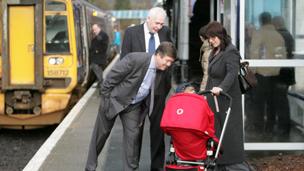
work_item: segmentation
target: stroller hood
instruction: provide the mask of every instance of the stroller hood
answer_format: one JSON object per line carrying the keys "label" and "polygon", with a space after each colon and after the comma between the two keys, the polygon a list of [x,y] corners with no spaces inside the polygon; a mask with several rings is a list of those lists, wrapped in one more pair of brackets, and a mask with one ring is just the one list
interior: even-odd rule
{"label": "stroller hood", "polygon": [[170,97],[168,100],[164,110],[160,126],[165,133],[170,134],[169,132],[172,128],[184,130],[184,129],[188,129],[200,132],[209,135],[210,137],[214,137],[214,115],[209,106],[205,98],[202,96],[196,94],[186,93],[179,93]]}
{"label": "stroller hood", "polygon": [[167,134],[171,136],[175,151],[178,157],[183,160],[204,160],[207,156],[207,142],[210,137],[216,141],[214,126],[214,115],[209,107],[207,102],[204,97],[196,94],[183,93],[179,93],[171,97],[168,101],[165,108],[161,122],[161,127],[163,131]]}

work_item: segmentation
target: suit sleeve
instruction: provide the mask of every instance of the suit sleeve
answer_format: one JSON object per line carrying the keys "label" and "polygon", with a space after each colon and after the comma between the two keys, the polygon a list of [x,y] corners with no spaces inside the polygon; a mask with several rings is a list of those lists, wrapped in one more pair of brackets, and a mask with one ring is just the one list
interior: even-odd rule
{"label": "suit sleeve", "polygon": [[109,97],[111,92],[114,87],[121,83],[124,78],[129,74],[134,66],[132,66],[136,63],[133,61],[132,61],[130,57],[126,57],[122,59],[117,61],[117,63],[116,63],[108,74],[105,80],[104,80],[101,92],[105,97]]}
{"label": "suit sleeve", "polygon": [[165,94],[168,95],[169,91],[170,91],[172,82],[171,81],[173,69],[173,66],[170,66],[165,72],[165,84],[166,82],[165,87]]}
{"label": "suit sleeve", "polygon": [[124,58],[126,54],[129,54],[127,53],[131,52],[131,41],[132,43],[131,33],[129,29],[126,29],[123,40],[121,50],[120,59]]}
{"label": "suit sleeve", "polygon": [[234,51],[233,52],[227,53],[227,55],[225,57],[225,63],[226,71],[227,71],[225,76],[224,79],[219,86],[220,87],[226,92],[231,88],[234,83],[234,79],[235,81],[238,77],[239,65],[240,57],[238,52]]}
{"label": "suit sleeve", "polygon": [[167,27],[166,35],[167,39],[167,41],[174,43],[176,43],[171,40],[173,40],[171,36],[171,32],[169,28]]}

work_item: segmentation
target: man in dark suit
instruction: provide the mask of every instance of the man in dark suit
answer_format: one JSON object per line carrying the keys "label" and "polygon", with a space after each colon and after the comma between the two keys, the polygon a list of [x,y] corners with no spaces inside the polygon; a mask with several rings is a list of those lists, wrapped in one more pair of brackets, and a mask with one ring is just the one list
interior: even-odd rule
{"label": "man in dark suit", "polygon": [[92,27],[92,31],[94,35],[94,37],[91,42],[91,45],[89,50],[89,54],[90,68],[94,73],[98,80],[99,87],[103,79],[102,75],[106,65],[107,61],[107,55],[109,42],[109,38],[107,34],[102,29],[101,25],[95,24],[93,24]]}
{"label": "man in dark suit", "polygon": [[116,118],[119,114],[124,129],[123,134],[124,160],[123,171],[129,171],[138,170],[142,130],[144,118],[147,113],[150,114],[152,111],[154,100],[154,91],[155,77],[160,74],[161,74],[172,65],[176,57],[176,50],[172,43],[168,42],[162,42],[153,55],[143,52],[138,52],[130,53],[116,63],[111,70],[102,84],[101,93],[101,101],[98,114],[89,149],[89,152],[86,167],[86,171],[95,170],[97,166],[97,159],[110,133]]}
{"label": "man in dark suit", "polygon": [[[126,55],[131,52],[145,52],[152,53],[158,46],[160,42],[167,41],[171,41],[170,32],[169,28],[164,25],[165,20],[166,16],[166,12],[161,8],[155,7],[149,10],[148,16],[145,23],[132,27],[126,29],[122,45],[121,56],[121,60]],[[154,108],[152,113],[149,117],[150,122],[151,156],[151,170],[162,170],[164,164],[165,150],[164,135],[160,128],[160,122],[165,104],[165,100],[168,93],[171,87],[171,73],[170,69],[165,72],[167,74],[157,75],[156,81],[155,94],[154,100],[155,98]]]}

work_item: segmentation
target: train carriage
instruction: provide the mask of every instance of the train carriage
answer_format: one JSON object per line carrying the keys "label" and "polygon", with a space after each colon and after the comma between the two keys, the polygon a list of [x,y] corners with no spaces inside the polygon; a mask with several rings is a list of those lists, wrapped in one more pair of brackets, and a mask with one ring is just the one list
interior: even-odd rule
{"label": "train carriage", "polygon": [[67,109],[79,98],[90,84],[89,78],[90,72],[89,68],[88,49],[90,45],[91,35],[91,25],[95,23],[105,26],[105,30],[111,39],[112,24],[111,15],[86,1],[78,0],[73,1],[69,0],[23,0],[19,1],[11,0],[2,0],[1,5],[1,20],[0,25],[1,35],[0,46],[1,44],[0,61],[0,127],[17,128],[34,128],[46,125],[57,124],[62,120],[67,113]]}

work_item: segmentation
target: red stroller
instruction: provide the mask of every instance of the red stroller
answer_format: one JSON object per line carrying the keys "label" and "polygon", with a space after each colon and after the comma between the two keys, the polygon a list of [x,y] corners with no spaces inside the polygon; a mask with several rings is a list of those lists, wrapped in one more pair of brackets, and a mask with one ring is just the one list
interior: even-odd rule
{"label": "red stroller", "polygon": [[221,134],[219,141],[215,135],[214,124],[214,115],[209,106],[205,98],[200,94],[212,93],[209,91],[199,92],[200,95],[188,93],[179,93],[169,98],[166,105],[161,122],[161,129],[167,134],[171,136],[171,143],[169,159],[167,160],[165,168],[166,171],[201,171],[214,168],[216,160],[218,156],[223,136],[230,112],[231,101],[231,97],[225,93],[220,94],[226,96],[230,99],[230,105],[227,111],[226,119]]}

